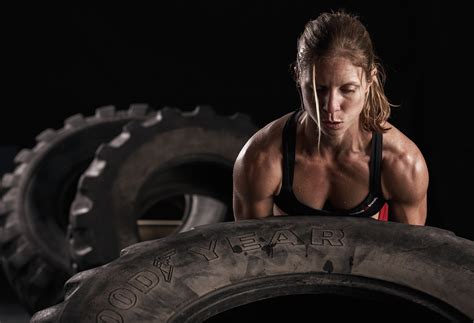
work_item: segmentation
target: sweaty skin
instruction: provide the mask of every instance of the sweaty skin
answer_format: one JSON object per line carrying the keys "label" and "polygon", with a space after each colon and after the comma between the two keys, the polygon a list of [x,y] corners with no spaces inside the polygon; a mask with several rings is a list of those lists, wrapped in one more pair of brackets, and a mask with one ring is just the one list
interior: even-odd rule
{"label": "sweaty skin", "polygon": [[[364,74],[362,68],[353,65],[350,60],[343,57],[334,57],[323,60],[316,64],[316,79],[321,125],[320,147],[318,151],[318,133],[311,68],[302,72],[299,80],[305,111],[297,124],[296,149],[293,189],[298,200],[312,208],[321,209],[327,200],[337,209],[350,209],[358,205],[369,193],[369,164],[372,133],[361,129],[359,119],[370,83]],[[242,149],[234,165],[233,207],[236,220],[260,218],[285,214],[273,203],[273,197],[279,194],[282,181],[282,137],[283,127],[291,112],[267,125],[252,136]],[[390,204],[389,220],[399,222],[418,225],[424,225],[426,221],[428,182],[429,178],[426,163],[418,147],[393,125],[387,123],[383,125],[389,129],[383,136],[382,172],[381,179],[383,196]]]}

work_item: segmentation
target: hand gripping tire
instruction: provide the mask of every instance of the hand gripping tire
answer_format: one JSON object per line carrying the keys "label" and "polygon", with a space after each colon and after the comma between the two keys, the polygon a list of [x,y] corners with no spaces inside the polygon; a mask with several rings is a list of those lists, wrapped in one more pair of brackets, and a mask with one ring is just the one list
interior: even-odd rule
{"label": "hand gripping tire", "polygon": [[[189,194],[210,198],[208,202],[217,201],[228,210],[224,218],[222,212],[214,204],[211,208],[205,206],[191,212],[177,231],[183,231],[198,225],[232,220],[232,168],[238,154],[246,142],[258,129],[248,116],[238,113],[231,116],[219,116],[208,106],[198,106],[195,110],[188,112],[167,108],[158,111],[157,116],[142,122],[133,122],[125,126],[123,132],[108,144],[102,146],[98,151],[95,159],[80,180],[76,197],[72,205],[70,220],[71,224],[70,231],[71,253],[79,271],[102,265],[118,257],[121,249],[139,241],[136,222],[139,217],[157,201],[170,194],[179,195]],[[212,214],[211,209],[218,210]]]}
{"label": "hand gripping tire", "polygon": [[3,257],[5,273],[12,287],[27,310],[33,312],[56,303],[62,299],[64,282],[73,274],[67,239],[70,205],[74,197],[79,178],[90,163],[98,146],[103,142],[107,142],[119,134],[123,125],[130,121],[150,117],[152,110],[145,104],[133,104],[128,110],[118,111],[112,106],[97,108],[94,116],[87,117],[77,114],[65,120],[64,127],[58,130],[47,129],[37,136],[37,144],[32,150],[23,149],[15,157],[16,168],[13,173],[6,173],[2,179],[2,189],[7,191],[2,197],[2,206],[0,210],[0,223],[1,231],[0,244]]}
{"label": "hand gripping tire", "polygon": [[[286,296],[317,295],[346,295],[369,300],[375,298],[388,304],[391,312],[377,314],[380,322],[397,316],[406,319],[411,314],[397,307],[407,303],[422,309],[432,323],[433,317],[454,322],[470,322],[474,317],[474,242],[455,236],[452,232],[436,228],[356,218],[289,216],[208,225],[183,233],[135,244],[123,250],[121,257],[103,266],[76,274],[65,285],[66,296],[64,302],[35,314],[31,322],[201,322],[230,310],[267,299]],[[341,318],[346,312],[333,304],[329,317],[324,316],[324,308],[314,301],[310,306],[313,318]],[[287,303],[283,307],[294,321],[299,319],[297,312]],[[376,307],[362,314],[366,319]],[[270,317],[276,307],[264,314]],[[258,313],[251,313],[254,319]]]}

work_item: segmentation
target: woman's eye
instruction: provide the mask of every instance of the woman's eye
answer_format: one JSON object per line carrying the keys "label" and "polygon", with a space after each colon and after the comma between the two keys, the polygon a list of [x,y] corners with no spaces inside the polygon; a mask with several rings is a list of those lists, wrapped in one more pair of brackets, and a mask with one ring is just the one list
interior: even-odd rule
{"label": "woman's eye", "polygon": [[353,89],[342,89],[342,92],[345,93],[353,93],[356,91]]}

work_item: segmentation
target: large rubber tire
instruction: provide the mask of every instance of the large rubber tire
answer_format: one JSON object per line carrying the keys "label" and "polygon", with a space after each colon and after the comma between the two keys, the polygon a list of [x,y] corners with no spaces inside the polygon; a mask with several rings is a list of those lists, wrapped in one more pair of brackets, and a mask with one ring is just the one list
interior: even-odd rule
{"label": "large rubber tire", "polygon": [[[409,316],[396,307],[403,301],[414,304],[433,316],[455,322],[463,322],[474,318],[474,242],[456,236],[451,232],[436,228],[356,218],[291,216],[213,224],[161,239],[142,242],[124,249],[120,258],[100,267],[79,273],[65,283],[66,297],[63,303],[35,314],[31,322],[200,322],[229,309],[270,298],[299,294],[351,295],[356,297],[386,299],[390,304],[393,313]],[[314,313],[319,319],[323,309],[313,302]],[[340,309],[330,314],[336,320],[345,311]],[[299,313],[290,311],[294,321]],[[392,318],[379,316],[380,321]]]}
{"label": "large rubber tire", "polygon": [[0,243],[6,276],[21,301],[28,311],[33,312],[59,302],[63,296],[63,284],[73,274],[67,239],[67,230],[70,206],[75,194],[79,178],[90,163],[98,146],[102,143],[110,140],[120,133],[123,126],[130,121],[145,119],[154,111],[144,104],[133,104],[128,110],[118,111],[112,106],[97,108],[94,116],[87,117],[77,114],[65,120],[64,127],[58,130],[47,129],[37,136],[37,144],[32,150],[23,149],[15,157],[16,168],[14,172],[5,174],[2,179],[2,188],[7,192],[3,194],[0,215],[1,239]]}
{"label": "large rubber tire", "polygon": [[183,224],[177,231],[183,231],[202,224],[232,220],[232,170],[235,159],[246,142],[258,129],[248,116],[240,114],[229,116],[219,116],[208,106],[199,106],[194,111],[188,112],[167,108],[160,110],[157,117],[143,122],[133,122],[125,126],[123,132],[110,143],[101,147],[89,169],[82,177],[78,186],[77,194],[71,209],[71,228],[70,233],[71,253],[79,271],[102,265],[118,257],[121,249],[140,241],[137,229],[136,221],[155,202],[169,195],[197,195],[207,197],[213,209],[218,209],[214,200],[222,202],[227,210],[224,219],[221,211],[211,214],[205,203],[183,220]]}

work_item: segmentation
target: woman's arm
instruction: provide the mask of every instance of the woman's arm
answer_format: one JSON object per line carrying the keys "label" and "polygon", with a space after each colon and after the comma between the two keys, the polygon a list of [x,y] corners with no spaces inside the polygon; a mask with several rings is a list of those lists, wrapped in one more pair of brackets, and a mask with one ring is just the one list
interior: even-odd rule
{"label": "woman's arm", "polygon": [[268,217],[273,215],[273,197],[280,185],[281,175],[280,165],[275,165],[274,154],[264,145],[259,144],[258,140],[254,137],[244,146],[236,160],[233,172],[233,207],[235,220],[239,220]]}
{"label": "woman's arm", "polygon": [[425,225],[427,216],[427,194],[429,179],[428,169],[425,161],[421,153],[414,143],[410,142],[405,148],[387,160],[383,165],[383,172],[382,181],[386,197],[389,201],[390,209],[389,220],[404,223],[418,225]]}

